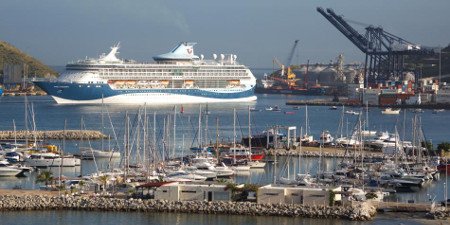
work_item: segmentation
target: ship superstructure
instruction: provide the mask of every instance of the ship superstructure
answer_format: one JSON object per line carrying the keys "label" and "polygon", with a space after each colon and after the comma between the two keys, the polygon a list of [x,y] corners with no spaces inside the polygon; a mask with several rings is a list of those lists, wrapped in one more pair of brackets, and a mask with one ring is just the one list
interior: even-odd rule
{"label": "ship superstructure", "polygon": [[141,63],[131,60],[124,60],[117,58],[119,45],[113,46],[108,54],[103,54],[97,59],[86,59],[66,64],[66,71],[55,81],[35,81],[35,84],[41,88],[55,99],[59,103],[125,103],[138,104],[142,103],[159,104],[194,103],[223,102],[240,102],[257,100],[254,91],[256,80],[249,68],[237,62],[237,56],[232,54],[213,54],[213,59],[205,59],[203,55],[198,56],[194,54],[194,43],[182,42],[174,48],[171,52],[153,57],[154,63]]}

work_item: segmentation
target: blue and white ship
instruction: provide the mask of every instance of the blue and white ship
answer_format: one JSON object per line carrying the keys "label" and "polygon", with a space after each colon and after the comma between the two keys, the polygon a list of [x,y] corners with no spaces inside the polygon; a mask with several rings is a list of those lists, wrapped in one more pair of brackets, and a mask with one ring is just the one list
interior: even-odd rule
{"label": "blue and white ship", "polygon": [[256,80],[249,68],[237,62],[237,56],[232,54],[213,54],[213,59],[205,59],[203,55],[198,56],[194,54],[194,43],[183,42],[174,48],[171,52],[153,57],[155,62],[149,63],[141,63],[131,60],[124,60],[117,58],[119,45],[113,46],[108,54],[103,54],[97,59],[86,59],[66,64],[66,70],[60,77],[53,81],[35,81],[34,83],[54,98],[56,102],[62,104],[66,103],[73,104],[80,103],[84,104],[101,103],[140,104],[144,103],[155,104],[198,103],[225,102],[244,102],[257,100],[254,91]]}

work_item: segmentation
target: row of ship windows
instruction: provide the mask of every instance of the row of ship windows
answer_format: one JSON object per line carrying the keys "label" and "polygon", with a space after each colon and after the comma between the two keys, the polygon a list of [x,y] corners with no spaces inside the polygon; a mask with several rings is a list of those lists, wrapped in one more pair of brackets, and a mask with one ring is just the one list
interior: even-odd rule
{"label": "row of ship windows", "polygon": [[[174,94],[187,93],[187,91],[181,90],[177,91],[179,92],[170,93],[166,93],[163,91],[159,91],[148,93],[134,93],[131,91],[120,91],[123,93],[129,93],[127,94],[132,96],[147,95],[165,95]],[[200,95],[219,95],[223,93],[221,93],[200,93]],[[237,90],[233,90],[236,91],[244,91],[243,89],[239,89]],[[219,91],[217,90],[212,90],[215,91]],[[165,93],[160,93],[163,92]]]}

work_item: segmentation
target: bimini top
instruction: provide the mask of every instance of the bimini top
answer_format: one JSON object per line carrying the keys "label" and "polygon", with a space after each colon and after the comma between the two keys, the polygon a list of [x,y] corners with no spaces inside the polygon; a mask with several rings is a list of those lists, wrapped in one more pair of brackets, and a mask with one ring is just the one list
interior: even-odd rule
{"label": "bimini top", "polygon": [[198,56],[194,55],[194,50],[193,46],[197,43],[182,42],[174,48],[171,52],[163,54],[154,57],[152,58],[156,61],[181,61],[194,60],[198,60],[199,58]]}

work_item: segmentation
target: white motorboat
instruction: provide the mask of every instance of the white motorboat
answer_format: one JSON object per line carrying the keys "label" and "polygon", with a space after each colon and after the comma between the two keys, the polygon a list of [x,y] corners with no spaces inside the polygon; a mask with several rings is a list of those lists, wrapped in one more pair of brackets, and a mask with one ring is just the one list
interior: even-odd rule
{"label": "white motorboat", "polygon": [[328,130],[324,130],[326,131],[323,131],[320,137],[320,139],[324,145],[331,145],[329,144],[333,143],[334,139],[331,134]]}
{"label": "white motorboat", "polygon": [[27,166],[34,167],[73,167],[81,165],[81,161],[80,159],[70,155],[64,156],[58,155],[60,154],[50,153],[33,153],[35,154],[31,154],[29,158],[25,159],[25,163]]}
{"label": "white motorboat", "polygon": [[250,168],[264,168],[266,164],[265,162],[259,161],[251,161],[246,164],[250,166]]}
{"label": "white motorboat", "polygon": [[396,115],[400,114],[400,111],[402,110],[398,109],[387,108],[383,110],[382,109],[381,113],[387,115]]}
{"label": "white motorboat", "polygon": [[183,181],[187,182],[192,181],[204,181],[208,178],[207,177],[190,173],[187,172],[182,170],[177,170],[179,171],[176,171],[168,173],[164,179],[166,181]]}
{"label": "white motorboat", "polygon": [[105,158],[120,158],[121,155],[120,152],[115,151],[111,151],[101,150],[90,148],[86,148],[80,147],[82,160],[83,159],[91,159],[96,158],[94,159]]}
{"label": "white motorboat", "polygon": [[344,112],[346,113],[345,114],[355,115],[359,115],[361,113],[352,110],[348,110]]}
{"label": "white motorboat", "polygon": [[10,165],[7,161],[3,160],[1,161],[0,162],[0,177],[17,176],[22,173],[23,173],[23,170],[15,168],[11,166]]}

